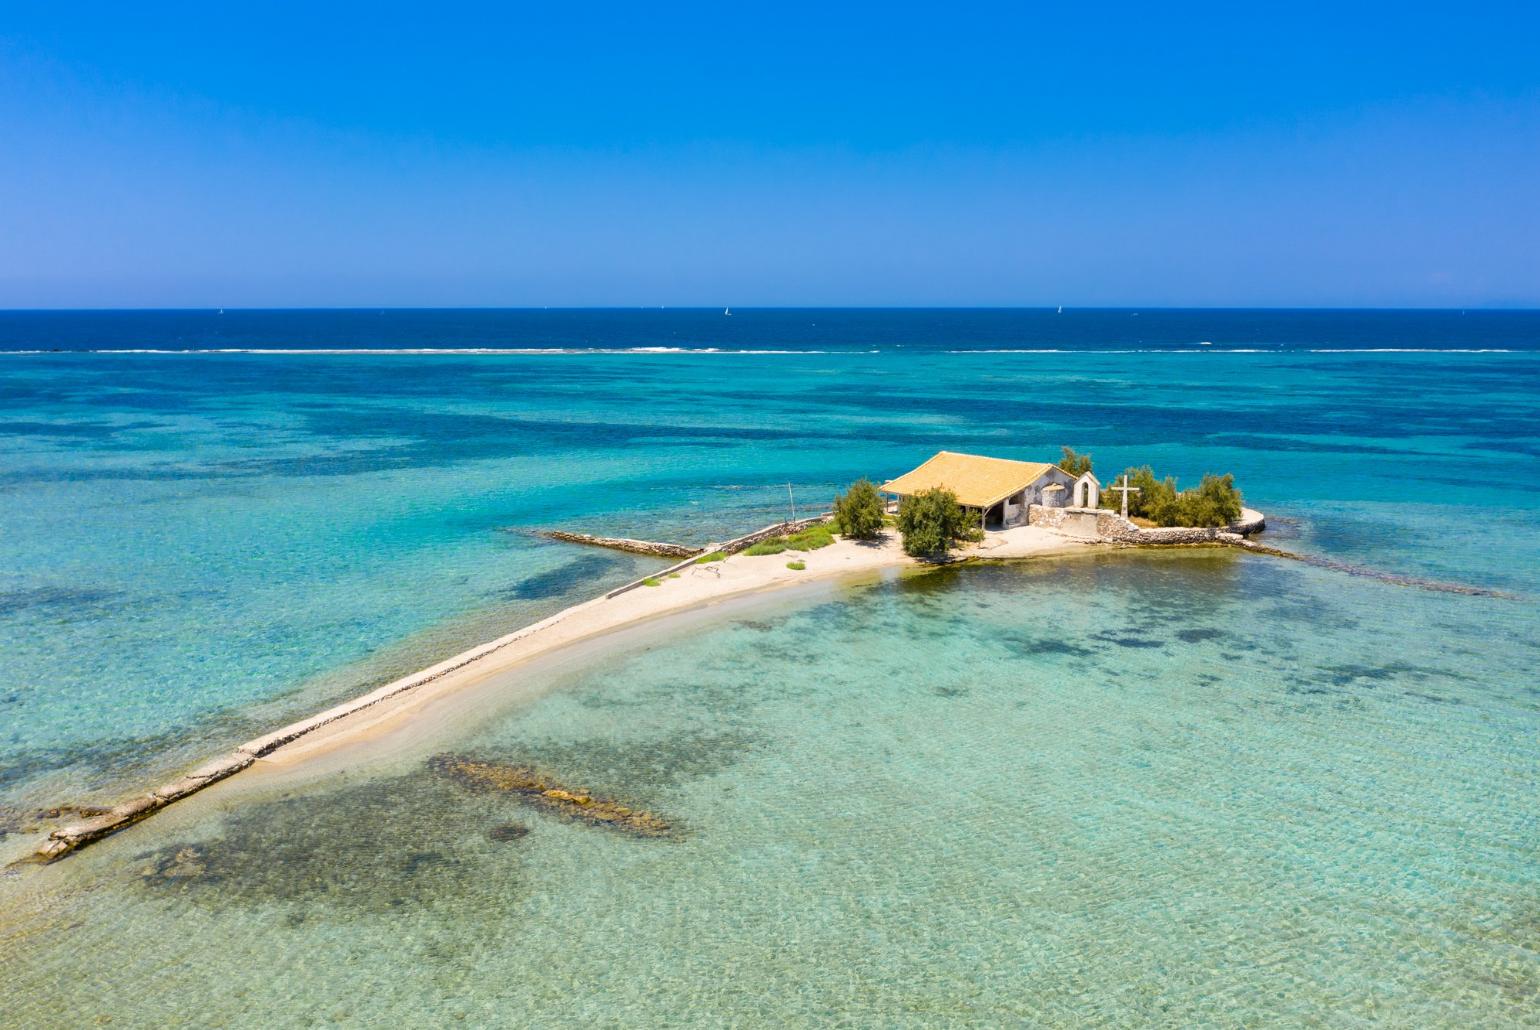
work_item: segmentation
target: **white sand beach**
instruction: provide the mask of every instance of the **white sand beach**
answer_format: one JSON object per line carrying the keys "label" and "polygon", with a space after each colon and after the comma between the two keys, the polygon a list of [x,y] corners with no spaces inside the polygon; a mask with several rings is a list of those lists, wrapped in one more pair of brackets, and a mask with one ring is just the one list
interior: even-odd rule
{"label": "white sand beach", "polygon": [[[856,579],[889,570],[923,567],[923,563],[903,553],[896,533],[888,532],[878,542],[865,543],[842,539],[820,549],[764,555],[734,554],[722,560],[686,563],[637,585],[594,598],[251,741],[157,789],[123,802],[108,812],[56,829],[36,846],[39,857],[56,858],[246,770],[249,778],[296,775],[322,756],[344,752],[350,744],[378,743],[396,733],[406,738],[427,712],[454,697],[472,704],[488,703],[487,691],[518,690],[518,667],[654,620],[705,610],[737,598],[842,578]],[[1104,545],[1076,539],[1040,527],[1023,526],[989,534],[983,542],[959,547],[953,559],[1025,559],[1086,552]]]}
{"label": "white sand beach", "polygon": [[[422,710],[436,701],[505,674],[534,659],[639,623],[710,606],[729,599],[841,577],[857,577],[887,569],[920,568],[925,564],[903,553],[896,534],[890,532],[877,544],[841,539],[819,550],[763,555],[736,554],[717,562],[689,565],[670,577],[658,578],[658,586],[640,586],[623,593],[582,602],[542,621],[245,745],[244,749],[260,755],[257,765],[277,768],[306,762],[319,754],[351,742],[405,729]],[[1024,526],[989,534],[984,542],[959,548],[955,558],[1024,559],[1084,552],[1099,546],[1036,527]],[[794,561],[806,565],[802,570],[788,567]]]}

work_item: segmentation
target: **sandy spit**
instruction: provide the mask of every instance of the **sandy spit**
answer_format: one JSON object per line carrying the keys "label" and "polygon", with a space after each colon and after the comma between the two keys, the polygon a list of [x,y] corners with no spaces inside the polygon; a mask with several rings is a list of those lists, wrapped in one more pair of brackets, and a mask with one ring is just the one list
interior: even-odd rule
{"label": "sandy spit", "polygon": [[[496,678],[499,691],[518,681],[508,674],[523,665],[638,624],[714,606],[726,600],[836,578],[861,578],[884,571],[921,565],[903,553],[894,533],[873,544],[838,539],[833,545],[814,551],[755,556],[737,554],[718,562],[685,565],[647,585],[594,598],[319,713],[242,744],[230,755],[211,761],[170,784],[119,805],[109,813],[56,829],[38,845],[37,856],[51,860],[117,831],[170,804],[249,768],[283,776],[327,754],[406,730],[430,705]],[[963,548],[957,558],[1017,559],[1081,553],[1104,546],[1072,539],[1038,527],[1020,527],[988,536],[984,543]]]}

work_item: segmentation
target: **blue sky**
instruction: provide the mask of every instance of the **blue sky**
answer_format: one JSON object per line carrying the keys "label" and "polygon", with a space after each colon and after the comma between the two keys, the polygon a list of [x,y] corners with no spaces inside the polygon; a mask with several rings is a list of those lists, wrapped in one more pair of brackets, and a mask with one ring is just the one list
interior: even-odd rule
{"label": "blue sky", "polygon": [[287,5],[86,5],[14,4],[0,21],[0,306],[755,305],[1010,304],[1540,306],[1540,9],[1533,5],[839,5]]}

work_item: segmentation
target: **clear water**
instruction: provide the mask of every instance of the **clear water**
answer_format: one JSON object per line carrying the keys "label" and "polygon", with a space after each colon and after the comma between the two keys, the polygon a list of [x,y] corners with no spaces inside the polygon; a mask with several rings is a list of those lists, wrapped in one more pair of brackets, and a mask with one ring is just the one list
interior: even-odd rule
{"label": "clear water", "polygon": [[[161,817],[48,871],[68,873],[25,904],[29,933],[0,939],[16,1026],[109,1015],[137,1026],[178,1022],[195,1006],[205,1025],[518,1023],[524,1025],[915,1024],[1524,1025],[1537,1011],[1537,778],[1534,629],[1511,603],[1436,596],[1248,557],[1112,557],[1047,565],[966,569],[766,605],[542,677],[547,694],[305,791],[207,804],[195,815]],[[669,820],[674,839],[637,839],[465,788],[428,770],[438,750],[533,766]],[[499,842],[492,831],[511,822],[529,833]]]}
{"label": "clear water", "polygon": [[[702,315],[406,313],[369,332],[358,313],[260,315],[212,340],[203,315],[3,316],[0,349],[69,352],[0,355],[0,798],[9,807],[108,797],[248,734],[525,622],[651,567],[648,562],[543,543],[508,527],[561,526],[699,542],[782,515],[786,481],[809,506],[854,476],[902,471],[939,447],[1039,458],[1066,442],[1095,453],[1100,470],[1146,461],[1185,478],[1232,469],[1282,545],[1403,573],[1504,588],[1518,601],[1433,594],[1267,560],[1184,555],[969,570],[790,602],[550,676],[543,699],[446,732],[431,748],[527,763],[670,818],[679,839],[635,840],[462,788],[428,771],[429,752],[380,760],[294,798],[207,798],[36,875],[6,879],[4,1024],[53,1025],[111,1014],[121,1026],[201,1019],[249,1026],[368,1021],[997,1023],[1274,1022],[1524,1024],[1537,1006],[1536,885],[1540,424],[1539,314],[1161,313],[1082,313],[1054,348],[1042,313],[737,313],[726,331]],[[437,346],[603,348],[606,352],[514,355],[80,353],[109,348]],[[608,353],[663,346],[739,348],[721,353]],[[510,821],[531,832],[499,843],[486,832]]]}

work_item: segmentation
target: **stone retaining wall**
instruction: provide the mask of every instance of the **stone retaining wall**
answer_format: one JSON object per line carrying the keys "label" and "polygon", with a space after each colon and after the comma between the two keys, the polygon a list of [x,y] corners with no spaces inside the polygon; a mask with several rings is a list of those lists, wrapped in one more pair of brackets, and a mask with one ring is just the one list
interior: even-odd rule
{"label": "stone retaining wall", "polygon": [[1245,536],[1264,527],[1266,523],[1261,513],[1246,508],[1241,519],[1227,527],[1140,527],[1113,511],[1103,509],[1033,506],[1028,511],[1028,524],[1055,530],[1067,536],[1111,542],[1145,545],[1172,545],[1214,543],[1234,544],[1242,542]]}
{"label": "stone retaining wall", "polygon": [[1266,529],[1265,518],[1261,512],[1253,509],[1243,508],[1241,516],[1238,520],[1226,528],[1232,532],[1246,537]]}
{"label": "stone retaining wall", "polygon": [[761,541],[779,536],[792,534],[810,526],[829,521],[832,517],[832,511],[809,518],[773,524],[725,542],[709,544],[682,562],[625,584],[610,591],[603,597],[611,598],[642,586],[649,580],[679,572],[695,564],[698,556],[721,551],[729,555],[737,553]]}
{"label": "stone retaining wall", "polygon": [[706,548],[707,553],[717,550],[730,554],[734,554],[755,544],[778,536],[791,535],[809,527],[829,521],[832,517],[832,511],[817,516],[774,524],[724,543]]}

